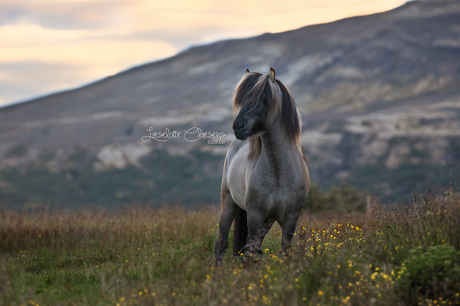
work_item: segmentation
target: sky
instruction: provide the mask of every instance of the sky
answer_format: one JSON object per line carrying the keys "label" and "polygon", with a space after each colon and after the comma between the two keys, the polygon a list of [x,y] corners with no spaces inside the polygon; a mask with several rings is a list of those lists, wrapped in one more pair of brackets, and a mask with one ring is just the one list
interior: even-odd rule
{"label": "sky", "polygon": [[175,55],[191,46],[209,43],[224,39],[248,37],[268,32],[274,33],[295,29],[308,25],[329,22],[348,17],[386,11],[404,4],[406,0],[294,0],[290,1],[270,0],[181,0],[0,0],[0,106],[29,99],[54,92],[77,87],[117,73],[134,66],[158,60]]}

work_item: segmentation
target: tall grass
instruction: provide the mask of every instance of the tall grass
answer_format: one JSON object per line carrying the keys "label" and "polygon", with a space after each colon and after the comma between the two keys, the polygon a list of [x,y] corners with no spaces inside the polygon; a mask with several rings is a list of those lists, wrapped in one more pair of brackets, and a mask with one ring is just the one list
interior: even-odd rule
{"label": "tall grass", "polygon": [[246,268],[228,252],[221,268],[213,268],[213,248],[218,229],[218,207],[191,211],[178,207],[154,209],[138,205],[110,212],[99,210],[66,211],[62,210],[20,211],[0,210],[0,305],[153,305],[273,305],[389,305],[455,305],[460,303],[460,198],[450,190],[443,194],[431,192],[415,197],[402,208],[388,210],[376,203],[368,203],[368,212],[303,215],[299,223],[293,246],[288,254],[280,254],[280,229],[275,225],[264,241],[264,259]]}

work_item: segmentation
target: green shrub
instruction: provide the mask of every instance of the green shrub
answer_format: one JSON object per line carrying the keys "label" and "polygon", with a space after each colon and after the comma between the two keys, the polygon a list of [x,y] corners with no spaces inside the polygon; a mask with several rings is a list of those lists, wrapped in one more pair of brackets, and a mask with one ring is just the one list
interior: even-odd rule
{"label": "green shrub", "polygon": [[310,190],[306,202],[305,209],[310,212],[339,211],[345,212],[356,211],[364,211],[366,202],[365,195],[356,188],[349,185],[344,181],[340,187],[334,186],[324,193],[318,184],[314,183],[310,186]]}
{"label": "green shrub", "polygon": [[419,302],[423,297],[423,302],[427,299],[434,300],[441,298],[445,301],[454,301],[459,290],[460,286],[460,252],[450,245],[446,243],[441,245],[431,246],[426,250],[422,245],[411,250],[410,255],[403,263],[398,275],[396,285],[396,289],[403,299],[410,304],[414,304]]}

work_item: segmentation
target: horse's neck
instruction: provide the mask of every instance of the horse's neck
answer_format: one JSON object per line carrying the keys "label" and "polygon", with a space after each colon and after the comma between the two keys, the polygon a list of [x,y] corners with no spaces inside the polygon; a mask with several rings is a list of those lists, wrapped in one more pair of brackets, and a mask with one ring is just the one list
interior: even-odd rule
{"label": "horse's neck", "polygon": [[292,172],[292,168],[294,164],[292,159],[295,158],[295,154],[300,154],[297,149],[293,149],[293,145],[289,140],[283,129],[279,120],[276,120],[270,129],[261,135],[261,153],[258,158],[263,158],[267,163],[264,167],[264,171],[268,171],[270,175],[263,179],[273,179],[277,181],[281,180]]}

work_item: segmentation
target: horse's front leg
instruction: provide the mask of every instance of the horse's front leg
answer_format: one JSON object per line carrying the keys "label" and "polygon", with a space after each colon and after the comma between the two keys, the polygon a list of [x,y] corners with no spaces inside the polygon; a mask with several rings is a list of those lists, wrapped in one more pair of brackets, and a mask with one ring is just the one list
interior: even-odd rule
{"label": "horse's front leg", "polygon": [[288,250],[291,246],[292,242],[300,214],[300,211],[299,213],[294,215],[283,222],[279,222],[282,228],[282,236],[281,245],[283,253],[286,254]]}
{"label": "horse's front leg", "polygon": [[221,197],[221,212],[219,224],[219,235],[215,245],[215,266],[220,266],[226,250],[228,246],[228,237],[231,225],[239,208],[233,200],[229,192],[224,192],[223,190]]}
{"label": "horse's front leg", "polygon": [[252,212],[248,211],[248,242],[244,249],[244,255],[245,259],[249,258],[253,261],[257,261],[257,257],[262,257],[262,246],[263,240],[266,235],[269,231],[273,224],[275,220],[271,219],[264,219],[261,212]]}

